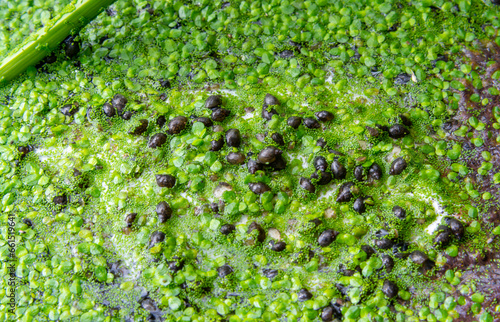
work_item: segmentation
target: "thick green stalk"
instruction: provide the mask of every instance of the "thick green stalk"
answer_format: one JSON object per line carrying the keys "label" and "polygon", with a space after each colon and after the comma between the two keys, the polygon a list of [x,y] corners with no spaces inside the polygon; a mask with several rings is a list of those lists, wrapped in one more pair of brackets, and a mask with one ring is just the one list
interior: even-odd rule
{"label": "thick green stalk", "polygon": [[69,35],[77,32],[96,17],[102,10],[111,4],[116,0],[74,0],[64,8],[64,10],[55,17],[45,26],[29,37],[20,45],[14,49],[10,55],[3,60],[0,66],[0,85],[11,80],[31,66],[35,65],[53,50]]}

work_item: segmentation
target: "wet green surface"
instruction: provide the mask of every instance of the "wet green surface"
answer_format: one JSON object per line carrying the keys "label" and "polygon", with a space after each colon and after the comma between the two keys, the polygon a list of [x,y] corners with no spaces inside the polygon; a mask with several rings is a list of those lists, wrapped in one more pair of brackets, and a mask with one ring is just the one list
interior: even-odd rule
{"label": "wet green surface", "polygon": [[[496,280],[499,225],[498,194],[499,64],[498,7],[480,2],[389,2],[277,2],[202,3],[119,1],[80,32],[81,51],[75,59],[65,58],[63,49],[56,52],[57,61],[29,72],[0,90],[2,223],[14,213],[16,225],[16,275],[25,285],[16,287],[18,320],[146,320],[151,313],[168,321],[296,321],[319,320],[326,307],[336,304],[345,321],[473,321],[492,321],[498,310]],[[313,159],[323,155],[330,165],[336,157],[347,169],[347,178],[316,186],[313,194],[300,187],[300,177],[309,178],[314,172]],[[278,172],[267,168],[250,175],[246,163],[267,146],[277,145],[270,137],[275,132],[282,134],[286,145],[280,147],[287,168]],[[223,95],[222,107],[232,112],[225,120],[207,128],[189,116],[210,117],[205,100],[213,94]],[[466,227],[462,238],[452,237],[446,246],[434,245],[435,229],[447,216],[456,218]],[[147,145],[152,135],[167,132],[169,119],[181,115],[190,119],[182,133],[168,136],[164,145],[154,150]],[[289,116],[311,117],[323,110],[333,112],[333,121],[320,122],[320,129],[287,126]],[[123,110],[132,112],[131,120],[104,115],[103,106],[119,93],[129,99]],[[210,152],[210,142],[234,127],[241,132],[241,145]],[[375,138],[369,130],[401,123],[410,121],[408,134],[393,140],[384,129]],[[280,102],[271,121],[260,117],[265,94],[273,94]],[[353,181],[353,198],[347,203],[336,202],[340,185]],[[160,224],[154,208],[163,200],[173,209],[171,218]],[[382,228],[399,248],[380,249],[375,246]],[[328,228],[339,233],[328,247],[318,245],[318,236]],[[157,174],[171,174],[177,179],[174,188],[157,187]],[[391,300],[381,291],[386,280],[396,283],[400,292]],[[407,167],[398,175],[389,175],[392,162],[399,157],[406,159]],[[245,165],[230,165],[225,157],[232,151],[246,155]],[[264,182],[272,189],[259,196],[251,192],[247,183]],[[366,179],[366,170],[375,163],[383,169],[380,180]],[[429,257],[425,265],[414,263],[407,255],[419,249]],[[257,241],[257,232],[247,233],[250,223],[257,222],[266,233],[264,242]],[[370,196],[364,214],[354,211],[355,198]],[[150,248],[150,237],[157,230],[165,233],[164,241]],[[388,273],[382,262],[385,254],[393,257],[395,267]],[[130,134],[144,119],[149,121],[147,130],[139,135]],[[219,231],[223,224],[235,224],[236,231],[226,236]],[[62,115],[61,108],[70,103],[78,111],[72,116]],[[283,252],[272,251],[270,241],[287,243]],[[364,168],[364,181],[357,180],[352,171],[359,165]],[[404,221],[393,215],[394,205],[407,211]],[[66,195],[69,200],[65,206],[54,205],[54,197]],[[314,297],[299,302],[298,295],[305,287]],[[233,273],[221,278],[217,269],[227,264]],[[126,229],[125,216],[138,213],[132,226]],[[2,240],[0,256],[7,260],[9,246]],[[184,263],[179,271],[168,269],[171,260]],[[17,147],[30,145],[33,149],[23,157]],[[8,299],[2,301],[1,319],[6,319]],[[370,257],[360,248],[366,244],[376,250]],[[162,114],[167,122],[161,127],[156,121]],[[160,86],[164,79],[170,79],[171,88]],[[7,241],[7,224],[0,235]],[[277,275],[270,279],[269,269],[277,270]],[[212,202],[219,204],[219,211],[212,211]],[[33,222],[30,228],[23,221],[26,217]],[[321,137],[327,146],[316,145]],[[7,263],[1,269],[8,277]],[[309,221],[320,218],[319,226]]]}

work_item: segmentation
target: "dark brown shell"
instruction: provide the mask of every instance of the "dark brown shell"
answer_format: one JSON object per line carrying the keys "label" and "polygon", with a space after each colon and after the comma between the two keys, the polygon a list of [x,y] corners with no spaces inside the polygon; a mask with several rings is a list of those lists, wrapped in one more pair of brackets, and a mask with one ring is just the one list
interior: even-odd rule
{"label": "dark brown shell", "polygon": [[160,147],[164,144],[165,144],[167,137],[164,133],[158,133],[154,135],[153,135],[150,140],[148,144],[149,147],[152,148],[156,148]]}
{"label": "dark brown shell", "polygon": [[170,121],[168,125],[170,135],[171,134],[177,134],[184,130],[186,127],[188,120],[185,116],[176,116]]}
{"label": "dark brown shell", "polygon": [[158,174],[160,175],[156,175],[156,181],[158,186],[161,187],[172,188],[175,184],[176,180],[174,176],[166,174]]}
{"label": "dark brown shell", "polygon": [[229,163],[235,165],[239,165],[244,163],[245,161],[245,156],[243,153],[237,152],[229,152],[226,158],[228,162]]}

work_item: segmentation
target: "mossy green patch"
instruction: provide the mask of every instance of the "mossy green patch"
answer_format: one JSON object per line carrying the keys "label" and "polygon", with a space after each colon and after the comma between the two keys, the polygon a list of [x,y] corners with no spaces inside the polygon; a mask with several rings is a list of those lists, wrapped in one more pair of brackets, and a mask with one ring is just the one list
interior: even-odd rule
{"label": "mossy green patch", "polygon": [[[327,306],[339,304],[344,321],[423,319],[460,320],[457,305],[464,306],[454,288],[478,304],[472,310],[486,321],[493,310],[487,294],[465,291],[460,261],[467,253],[495,251],[499,248],[497,223],[492,216],[498,194],[498,154],[490,136],[498,94],[480,87],[495,88],[497,71],[470,56],[492,46],[498,25],[498,8],[478,1],[396,3],[392,2],[278,1],[237,2],[148,2],[120,0],[80,32],[81,51],[74,61],[59,57],[57,62],[28,73],[0,90],[0,191],[2,195],[2,223],[15,214],[17,277],[28,282],[17,290],[17,311],[10,319],[78,319],[86,321],[146,319],[150,312],[171,320],[317,320]],[[214,94],[222,95],[222,107],[230,111],[228,118],[209,127],[192,121],[179,134],[167,135],[164,145],[154,149],[147,146],[155,133],[167,133],[169,121],[176,116],[212,117],[204,102]],[[287,167],[277,172],[266,168],[250,175],[246,165],[230,165],[226,156],[231,152],[242,152],[247,162],[268,146],[280,148]],[[335,159],[347,168],[347,176],[320,186],[314,178],[315,192],[309,193],[300,186],[300,177],[309,178],[316,172],[312,160],[322,155],[330,165]],[[446,224],[447,215],[460,220],[466,228],[461,236],[452,232],[447,245],[435,245],[436,227]],[[335,117],[314,130],[302,124],[295,130],[286,123],[290,116],[314,118],[317,111],[330,111]],[[242,137],[242,146],[210,151],[211,143],[231,128],[238,128]],[[102,106],[119,93],[128,99],[123,112],[131,112],[131,119],[105,116]],[[279,99],[271,120],[260,117],[267,92]],[[160,224],[155,205],[164,200],[173,208],[171,218]],[[328,228],[339,233],[334,242],[321,248],[317,237]],[[381,288],[385,279],[395,282],[399,289],[396,299],[388,299]],[[404,122],[410,133],[394,140],[386,127]],[[341,184],[353,182],[351,201],[336,202]],[[157,174],[171,174],[177,181],[171,189],[157,186]],[[259,196],[249,190],[249,182],[265,182],[272,190]],[[408,164],[401,174],[389,175],[392,162],[401,156]],[[1,258],[8,257],[7,226],[2,226]],[[417,250],[424,252],[430,262],[414,263],[409,254]],[[373,163],[380,166],[383,175],[377,180],[366,176]],[[150,248],[150,238],[156,230],[166,234],[163,241]],[[150,123],[140,135],[129,134],[143,118]],[[366,211],[359,213],[353,205],[358,196],[365,198]],[[61,113],[61,107],[71,103],[78,109],[72,117]],[[262,242],[258,230],[247,233],[252,222],[258,223],[266,233]],[[225,236],[219,231],[222,224],[235,224],[235,231]],[[392,245],[388,249],[377,248],[375,240],[390,238]],[[302,302],[297,294],[304,287],[314,296]],[[282,134],[285,145],[280,147],[270,136],[275,132]],[[271,241],[286,243],[284,251],[273,252]],[[218,268],[228,264],[233,273],[221,278]],[[68,196],[67,204],[54,205],[54,196]],[[354,178],[354,167],[363,167],[363,181]],[[403,207],[406,218],[395,217],[394,206]],[[129,228],[124,217],[138,213]],[[384,255],[393,259],[391,270],[387,268]],[[1,314],[6,318],[9,308],[3,303]],[[25,156],[19,147],[31,146]],[[158,310],[146,305],[151,298]],[[368,255],[366,245],[376,252]],[[166,78],[171,86],[162,87]]]}

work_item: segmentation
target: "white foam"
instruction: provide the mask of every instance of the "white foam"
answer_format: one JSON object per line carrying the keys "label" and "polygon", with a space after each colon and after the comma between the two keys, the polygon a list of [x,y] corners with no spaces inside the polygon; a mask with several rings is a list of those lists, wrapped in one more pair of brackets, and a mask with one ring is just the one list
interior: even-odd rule
{"label": "white foam", "polygon": [[113,235],[112,237],[107,240],[113,244],[113,250],[116,254],[118,258],[122,261],[123,265],[128,271],[129,274],[125,277],[125,280],[138,280],[141,274],[142,268],[143,270],[142,264],[138,263],[134,257],[133,257],[131,249],[133,249],[132,245],[127,245],[127,242],[122,241],[118,241],[117,235]]}
{"label": "white foam", "polygon": [[254,118],[256,115],[255,111],[251,113],[247,113],[243,116],[241,117],[246,120],[249,119]]}
{"label": "white foam", "polygon": [[226,89],[219,89],[215,91],[220,92],[221,92],[229,94],[234,96],[239,97],[239,96],[236,92],[236,90]]}
{"label": "white foam", "polygon": [[73,151],[72,147],[68,145],[64,148],[49,147],[47,148],[36,148],[34,152],[34,153],[38,155],[40,161],[42,162],[49,161],[54,161],[62,159],[60,158],[67,155]]}
{"label": "white foam", "polygon": [[303,155],[297,154],[287,153],[287,156],[290,160],[296,158],[294,159],[298,159],[302,161],[302,168],[305,169],[309,166],[309,163],[307,162],[308,156],[307,157]]}
{"label": "white foam", "polygon": [[239,220],[239,221],[234,224],[237,225],[243,225],[247,223],[248,221],[248,216],[246,215],[242,215]]}
{"label": "white foam", "polygon": [[448,214],[441,205],[438,200],[437,200],[433,198],[432,200],[432,204],[437,214],[436,220],[433,222],[426,228],[426,232],[430,234],[433,234],[443,217],[448,216]]}
{"label": "white foam", "polygon": [[317,200],[324,199],[328,198],[333,197],[333,193],[337,190],[337,186],[339,185],[333,184],[328,184],[330,185],[326,186],[326,189],[322,191],[317,199]]}
{"label": "white foam", "polygon": [[428,203],[432,204],[433,207],[437,215],[435,220],[425,228],[425,230],[428,234],[432,235],[435,230],[440,223],[443,217],[450,215],[446,212],[446,211],[442,206],[442,201],[441,197],[436,194],[434,194],[431,196],[426,196],[421,193],[415,193],[421,198],[425,200]]}
{"label": "white foam", "polygon": [[184,198],[188,200],[192,205],[193,202],[193,198],[185,192],[181,192],[180,195]]}

